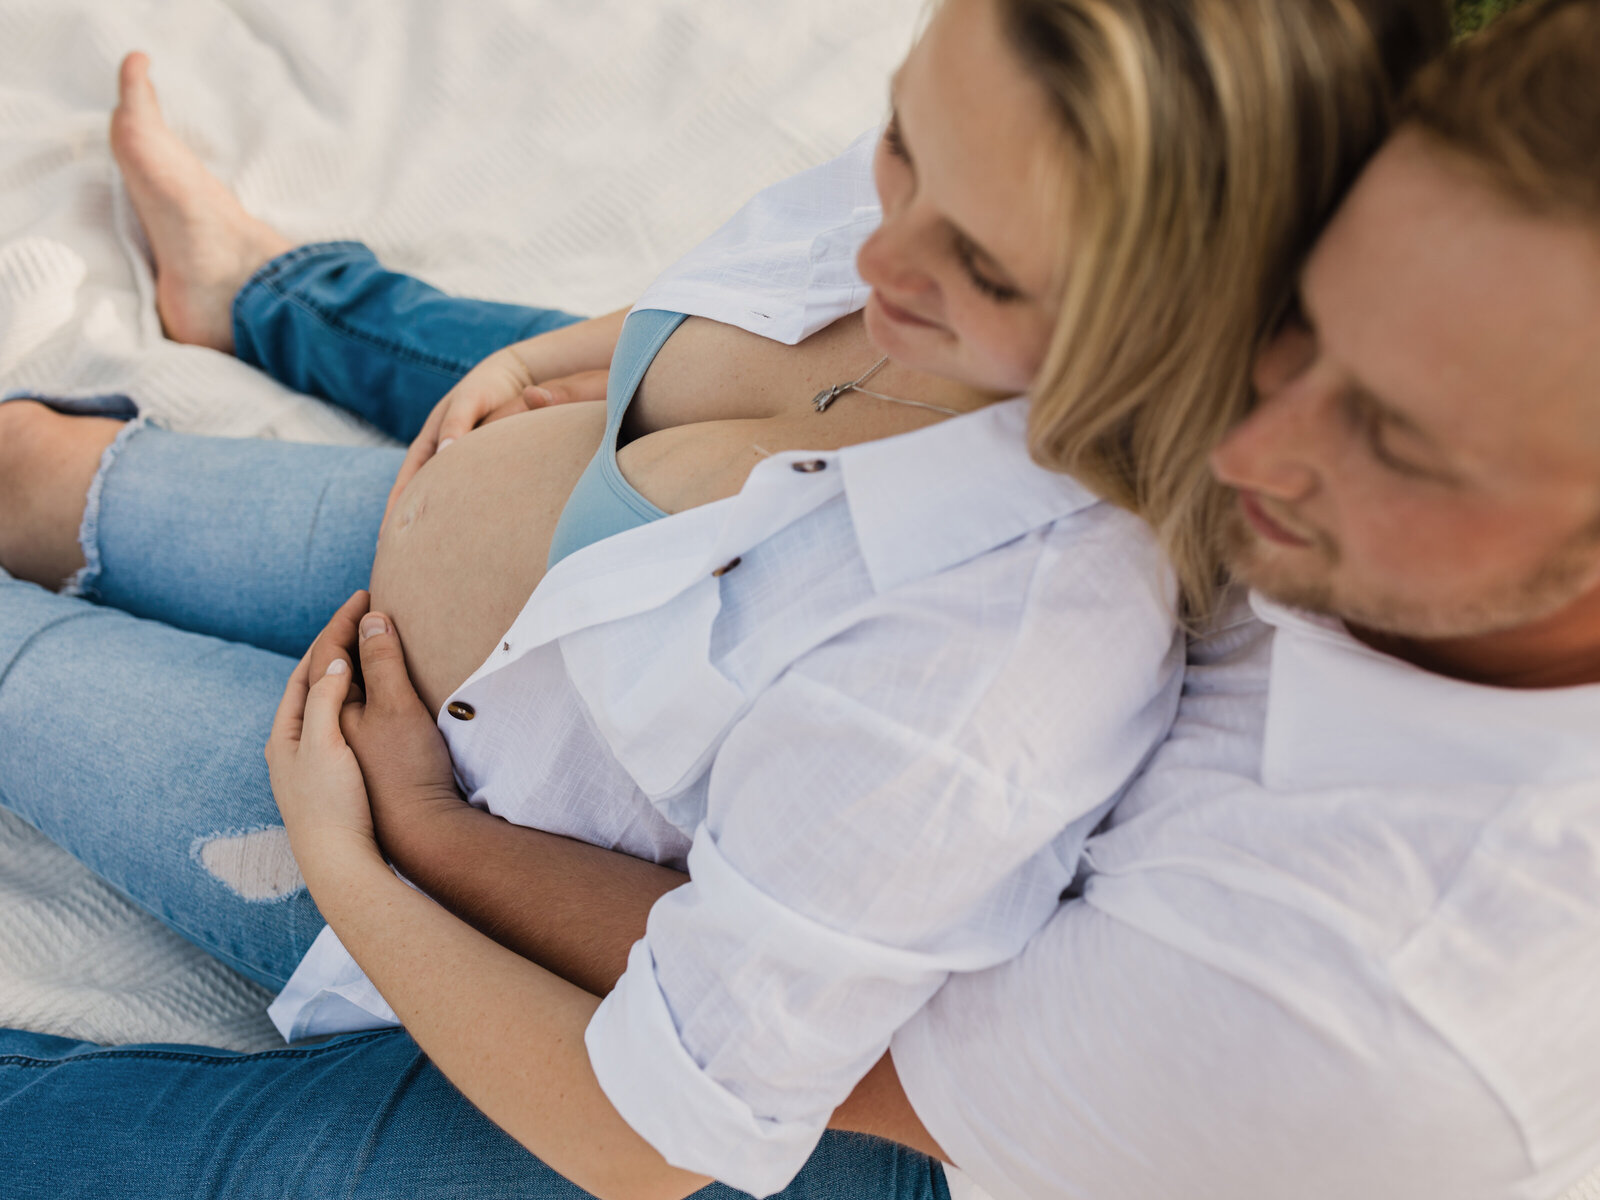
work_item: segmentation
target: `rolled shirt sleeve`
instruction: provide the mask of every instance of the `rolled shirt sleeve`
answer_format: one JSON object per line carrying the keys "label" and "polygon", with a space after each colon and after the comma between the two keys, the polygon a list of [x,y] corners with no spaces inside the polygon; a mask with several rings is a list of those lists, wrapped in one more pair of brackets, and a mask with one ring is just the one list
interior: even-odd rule
{"label": "rolled shirt sleeve", "polygon": [[894,1032],[953,974],[981,970],[1016,955],[1055,909],[1076,868],[1083,842],[1168,726],[1177,671],[1164,612],[1129,604],[1102,624],[1021,620],[991,636],[950,637],[950,622],[899,620],[856,627],[801,660],[762,695],[729,734],[710,773],[707,809],[688,858],[692,882],[659,900],[623,977],[588,1027],[587,1046],[599,1082],[626,1121],[672,1163],[759,1196],[780,1191],[806,1162],[835,1108],[886,1049]]}

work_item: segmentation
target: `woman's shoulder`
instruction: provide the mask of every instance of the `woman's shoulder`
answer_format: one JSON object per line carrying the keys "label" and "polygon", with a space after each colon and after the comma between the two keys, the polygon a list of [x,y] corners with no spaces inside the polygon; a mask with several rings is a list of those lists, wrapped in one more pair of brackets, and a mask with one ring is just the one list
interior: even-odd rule
{"label": "woman's shoulder", "polygon": [[646,291],[635,307],[669,310],[712,319],[791,345],[864,304],[868,290],[854,268],[856,250],[882,219],[870,166],[879,130],[867,131],[837,157],[763,189],[716,231],[667,268]]}

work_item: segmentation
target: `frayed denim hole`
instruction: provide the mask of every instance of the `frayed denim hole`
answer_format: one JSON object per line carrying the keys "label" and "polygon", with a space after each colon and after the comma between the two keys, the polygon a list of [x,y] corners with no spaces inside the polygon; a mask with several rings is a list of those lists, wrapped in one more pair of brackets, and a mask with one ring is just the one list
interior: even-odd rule
{"label": "frayed denim hole", "polygon": [[305,889],[304,880],[293,857],[286,829],[281,826],[267,826],[252,829],[222,831],[197,837],[190,846],[190,855],[199,867],[243,900],[260,903],[272,903],[287,900]]}
{"label": "frayed denim hole", "polygon": [[141,416],[132,419],[103,451],[99,465],[87,495],[77,538],[86,563],[66,581],[60,590],[64,596],[97,599],[97,585],[102,569],[99,541],[100,506],[106,477],[128,439],[149,425],[148,418]]}

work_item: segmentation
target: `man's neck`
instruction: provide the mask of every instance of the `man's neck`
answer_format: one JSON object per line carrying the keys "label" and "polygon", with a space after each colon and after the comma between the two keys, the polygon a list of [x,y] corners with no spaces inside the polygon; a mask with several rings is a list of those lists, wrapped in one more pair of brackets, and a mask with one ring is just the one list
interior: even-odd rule
{"label": "man's neck", "polygon": [[1351,633],[1365,644],[1435,673],[1489,686],[1517,688],[1558,688],[1600,683],[1600,587],[1596,587],[1550,617],[1510,630],[1472,637],[1436,639],[1411,639],[1351,626]]}

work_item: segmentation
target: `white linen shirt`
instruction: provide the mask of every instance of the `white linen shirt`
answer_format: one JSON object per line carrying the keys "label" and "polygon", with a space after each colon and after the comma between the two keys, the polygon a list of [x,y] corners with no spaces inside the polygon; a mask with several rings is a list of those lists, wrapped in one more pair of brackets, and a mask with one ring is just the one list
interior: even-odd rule
{"label": "white linen shirt", "polygon": [[[492,656],[448,700],[438,719],[469,801],[511,820],[688,868],[693,882],[658,901],[621,981],[593,1018],[585,1039],[600,1085],[628,1123],[671,1162],[761,1196],[782,1189],[808,1158],[834,1109],[887,1047],[892,1033],[954,972],[978,970],[1015,955],[1057,906],[1087,836],[1166,732],[1183,668],[1170,574],[1144,525],[1028,457],[1025,400],[1014,399],[884,440],[833,451],[776,454],[756,466],[740,494],[599,541],[554,564]],[[771,189],[649,291],[647,302],[803,337],[865,302],[853,254],[873,225],[860,205],[864,139],[841,160]],[[367,1026],[394,1018],[330,931],[323,933],[272,1010],[289,1038]],[[784,241],[803,271],[727,275],[738,243]]]}
{"label": "white linen shirt", "polygon": [[944,1151],[994,1197],[1039,1200],[1182,1195],[1193,1200],[1419,1200],[1549,1200],[1600,1163],[1600,687],[1531,691],[1479,687],[1430,674],[1360,645],[1337,624],[1257,601],[1266,625],[1246,619],[1194,648],[1173,733],[1086,850],[1082,886],[1014,962],[952,981],[896,1034],[892,1056],[912,1104]]}

